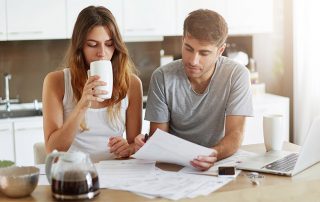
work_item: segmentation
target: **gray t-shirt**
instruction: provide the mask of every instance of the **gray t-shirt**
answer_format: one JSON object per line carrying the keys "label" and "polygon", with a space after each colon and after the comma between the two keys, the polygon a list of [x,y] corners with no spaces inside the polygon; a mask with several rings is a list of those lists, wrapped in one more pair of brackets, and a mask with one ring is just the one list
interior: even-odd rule
{"label": "gray t-shirt", "polygon": [[169,122],[169,132],[179,137],[203,146],[211,147],[217,144],[224,135],[225,117],[229,115],[253,116],[252,95],[250,85],[249,71],[243,66],[228,58],[221,56],[216,63],[216,68],[209,84],[207,88],[203,94],[198,94],[194,92],[184,70],[182,60],[177,60],[156,69],[152,75],[148,95],[146,110],[145,119],[151,122],[162,123]]}

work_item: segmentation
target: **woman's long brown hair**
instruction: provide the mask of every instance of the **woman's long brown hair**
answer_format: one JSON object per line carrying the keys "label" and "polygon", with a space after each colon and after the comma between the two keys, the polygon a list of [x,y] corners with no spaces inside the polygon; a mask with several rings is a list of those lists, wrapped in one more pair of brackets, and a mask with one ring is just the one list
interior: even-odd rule
{"label": "woman's long brown hair", "polygon": [[[70,45],[68,51],[68,64],[71,74],[71,82],[75,101],[79,101],[81,99],[83,88],[87,79],[87,71],[89,68],[89,64],[87,64],[83,53],[83,47],[88,33],[96,26],[102,26],[106,27],[110,30],[111,36],[115,50],[111,59],[111,61],[113,68],[113,90],[111,99],[106,101],[108,106],[118,105],[118,112],[120,108],[120,101],[126,97],[129,88],[130,78],[131,75],[135,69],[133,64],[129,56],[128,51],[123,41],[114,17],[110,11],[104,7],[89,6],[80,12],[76,21],[73,32]],[[108,107],[108,113],[112,115],[112,107]]]}

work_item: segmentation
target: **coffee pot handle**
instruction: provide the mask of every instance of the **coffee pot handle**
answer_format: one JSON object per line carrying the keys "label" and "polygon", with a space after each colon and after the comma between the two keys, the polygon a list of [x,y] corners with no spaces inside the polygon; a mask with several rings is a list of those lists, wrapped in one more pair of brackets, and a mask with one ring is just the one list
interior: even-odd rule
{"label": "coffee pot handle", "polygon": [[45,168],[46,176],[48,180],[48,181],[51,185],[52,180],[51,176],[51,172],[52,164],[55,158],[59,157],[62,153],[57,151],[58,150],[54,150],[51,154],[47,155],[45,162]]}

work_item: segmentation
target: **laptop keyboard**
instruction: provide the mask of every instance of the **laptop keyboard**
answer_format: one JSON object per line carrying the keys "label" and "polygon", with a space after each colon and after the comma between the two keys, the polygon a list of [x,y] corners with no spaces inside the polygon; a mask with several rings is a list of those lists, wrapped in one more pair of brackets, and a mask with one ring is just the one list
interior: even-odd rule
{"label": "laptop keyboard", "polygon": [[271,170],[286,172],[293,170],[293,169],[298,158],[298,153],[293,153],[284,157],[269,164],[268,164],[262,168],[265,168]]}

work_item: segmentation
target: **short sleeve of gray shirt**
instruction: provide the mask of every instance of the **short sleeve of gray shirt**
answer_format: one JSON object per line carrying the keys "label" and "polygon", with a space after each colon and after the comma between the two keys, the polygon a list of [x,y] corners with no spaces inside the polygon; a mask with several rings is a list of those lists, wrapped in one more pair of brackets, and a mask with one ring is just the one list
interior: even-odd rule
{"label": "short sleeve of gray shirt", "polygon": [[149,88],[146,110],[145,119],[151,122],[162,123],[169,123],[169,132],[177,136],[200,145],[211,147],[218,143],[220,139],[224,136],[225,117],[229,115],[249,116],[253,116],[252,97],[249,75],[247,68],[223,56],[217,60],[215,71],[207,88],[203,94],[198,94],[192,90],[190,83],[184,71],[182,60],[177,60],[156,69],[152,75]]}

